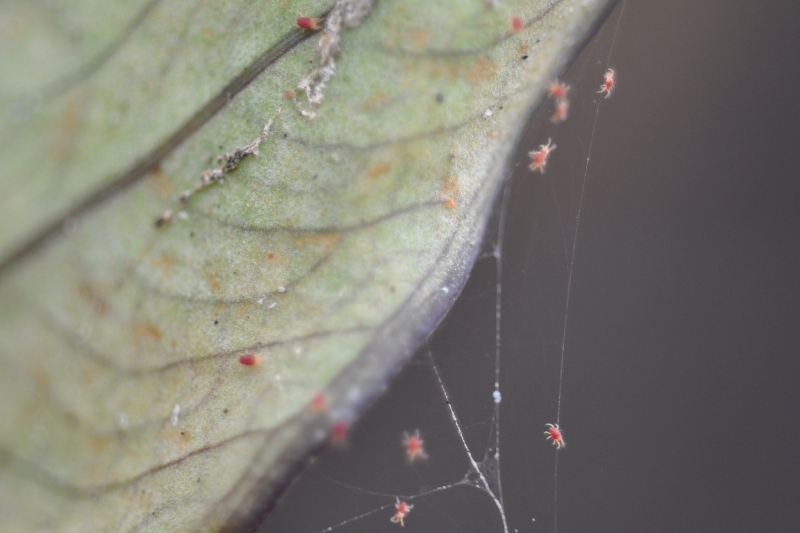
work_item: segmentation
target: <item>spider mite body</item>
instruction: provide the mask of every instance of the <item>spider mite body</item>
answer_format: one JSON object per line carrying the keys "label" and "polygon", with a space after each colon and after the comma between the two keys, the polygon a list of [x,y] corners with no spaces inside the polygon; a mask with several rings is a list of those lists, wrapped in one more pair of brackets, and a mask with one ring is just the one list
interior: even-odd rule
{"label": "spider mite body", "polygon": [[404,519],[408,514],[414,506],[402,501],[396,496],[396,505],[395,503],[396,512],[394,516],[389,520],[393,523],[398,523],[404,527]]}
{"label": "spider mite body", "polygon": [[567,119],[569,110],[569,100],[565,98],[560,98],[557,102],[555,111],[550,120],[554,123],[559,123],[564,121]]}
{"label": "spider mite body", "polygon": [[604,76],[604,81],[601,85],[598,93],[605,93],[605,99],[609,98],[616,84],[615,79],[615,71],[612,69],[608,69]]}
{"label": "spider mite body", "polygon": [[330,440],[333,445],[339,447],[346,447],[348,444],[348,438],[350,430],[350,426],[347,422],[340,420],[333,425],[330,435]]}
{"label": "spider mite body", "polygon": [[557,145],[553,144],[551,139],[548,139],[548,143],[545,145],[540,145],[540,149],[537,151],[533,151],[529,152],[529,156],[533,159],[529,167],[533,171],[539,170],[543,174],[550,152],[556,149]]}
{"label": "spider mite body", "polygon": [[426,460],[428,456],[424,449],[424,442],[420,435],[419,429],[414,434],[404,433],[403,444],[405,448],[408,462],[412,463],[418,460]]}
{"label": "spider mite body", "polygon": [[521,16],[514,16],[512,19],[512,26],[515,32],[519,32],[523,30],[524,28],[524,22]]}
{"label": "spider mite body", "polygon": [[558,424],[549,424],[549,423],[545,425],[550,427],[543,433],[547,435],[547,439],[553,440],[553,445],[558,449],[565,447],[565,442],[561,431]]}
{"label": "spider mite body", "polygon": [[328,401],[326,394],[322,392],[318,392],[320,393],[315,394],[312,400],[311,404],[311,408],[313,412],[319,414],[327,411]]}
{"label": "spider mite body", "polygon": [[318,18],[302,17],[297,18],[297,25],[302,28],[310,30],[315,31],[322,29],[321,25],[325,19]]}
{"label": "spider mite body", "polygon": [[254,354],[244,354],[239,357],[239,361],[242,365],[251,366],[258,364],[259,360],[258,356]]}
{"label": "spider mite body", "polygon": [[549,95],[557,99],[563,99],[567,97],[570,89],[570,87],[562,82],[555,81],[550,84],[549,91]]}

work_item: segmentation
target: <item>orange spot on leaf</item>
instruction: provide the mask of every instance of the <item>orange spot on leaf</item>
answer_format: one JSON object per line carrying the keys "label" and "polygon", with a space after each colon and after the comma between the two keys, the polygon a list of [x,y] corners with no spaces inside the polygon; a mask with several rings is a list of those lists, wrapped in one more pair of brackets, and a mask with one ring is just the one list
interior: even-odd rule
{"label": "orange spot on leaf", "polygon": [[447,170],[442,179],[442,185],[443,195],[448,198],[454,199],[457,198],[460,192],[460,186],[458,176]]}
{"label": "orange spot on leaf", "polygon": [[174,188],[166,175],[160,167],[154,170],[147,181],[148,187],[152,189],[160,198],[169,199],[174,196]]}
{"label": "orange spot on leaf", "polygon": [[301,247],[309,244],[319,246],[325,251],[329,251],[336,247],[342,238],[342,234],[339,232],[334,232],[332,233],[326,233],[312,234],[299,238],[294,241],[296,246]]}
{"label": "orange spot on leaf", "polygon": [[137,338],[140,341],[147,338],[152,339],[158,341],[162,338],[162,334],[156,326],[151,323],[141,324],[133,322],[132,327]]}
{"label": "orange spot on leaf", "polygon": [[155,258],[152,262],[152,266],[163,271],[164,275],[167,277],[171,277],[174,269],[176,260],[175,255],[171,252],[167,252]]}
{"label": "orange spot on leaf", "polygon": [[362,185],[368,187],[376,180],[380,177],[388,173],[391,169],[391,163],[387,162],[378,162],[369,167],[366,171],[363,177]]}
{"label": "orange spot on leaf", "polygon": [[364,111],[370,111],[389,100],[389,94],[385,92],[380,92],[370,98],[364,103],[362,107]]}
{"label": "orange spot on leaf", "polygon": [[498,65],[490,60],[490,59],[483,57],[477,59],[466,75],[467,82],[475,83],[484,82],[492,79],[495,75],[498,69]]}
{"label": "orange spot on leaf", "polygon": [[78,285],[78,295],[92,306],[93,311],[97,314],[102,316],[107,312],[108,306],[104,297],[100,289],[85,280]]}
{"label": "orange spot on leaf", "polygon": [[182,451],[186,450],[190,443],[192,438],[192,432],[189,430],[169,427],[160,432],[159,437],[162,442],[177,445]]}

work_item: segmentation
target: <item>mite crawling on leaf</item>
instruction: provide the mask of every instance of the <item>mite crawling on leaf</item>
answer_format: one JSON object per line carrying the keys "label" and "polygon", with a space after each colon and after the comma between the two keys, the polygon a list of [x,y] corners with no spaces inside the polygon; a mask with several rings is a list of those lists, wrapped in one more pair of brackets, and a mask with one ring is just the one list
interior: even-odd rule
{"label": "mite crawling on leaf", "polygon": [[521,16],[515,16],[513,17],[512,18],[512,26],[514,31],[518,33],[524,29],[524,22]]}
{"label": "mite crawling on leaf", "polygon": [[325,19],[321,18],[299,17],[296,22],[299,27],[310,30],[315,31],[322,29],[321,25]]}
{"label": "mite crawling on leaf", "polygon": [[[241,161],[250,156],[257,156],[259,153],[259,146],[268,136],[275,118],[282,112],[282,106],[279,106],[276,112],[265,125],[260,135],[247,145],[237,148],[231,153],[227,153],[217,158],[218,163],[222,165],[217,168],[204,171],[201,176],[200,181],[190,190],[183,192],[180,196],[180,203],[188,203],[191,196],[215,183],[223,183],[224,179],[226,173],[236,169]],[[156,221],[156,226],[160,227],[170,222],[174,217],[173,210],[166,210]],[[185,218],[181,216],[184,212],[177,213],[180,218]]]}
{"label": "mite crawling on leaf", "polygon": [[404,527],[404,519],[409,513],[414,506],[402,501],[396,496],[396,501],[395,505],[396,511],[395,515],[389,520],[393,523],[398,523]]}
{"label": "mite crawling on leaf", "polygon": [[529,156],[533,159],[529,168],[533,171],[539,170],[543,174],[550,152],[556,149],[558,145],[552,144],[552,139],[548,139],[548,143],[545,145],[540,145],[539,150],[529,152]]}
{"label": "mite crawling on leaf", "polygon": [[615,77],[615,71],[609,68],[604,76],[604,80],[600,87],[600,90],[596,93],[604,93],[607,100],[610,96],[615,87],[616,82]]}
{"label": "mite crawling on leaf", "polygon": [[295,105],[301,114],[310,119],[315,118],[315,109],[324,101],[324,90],[325,86],[335,73],[334,55],[338,52],[341,35],[342,25],[351,28],[358,27],[371,10],[376,0],[338,0],[324,22],[323,34],[320,39],[318,45],[320,56],[319,66],[307,76],[300,81],[295,91],[296,95],[304,92],[309,106],[305,109],[295,95],[294,100]]}
{"label": "mite crawling on leaf", "polygon": [[258,356],[254,354],[244,354],[239,357],[239,362],[243,365],[248,366],[252,366],[258,364],[259,360]]}

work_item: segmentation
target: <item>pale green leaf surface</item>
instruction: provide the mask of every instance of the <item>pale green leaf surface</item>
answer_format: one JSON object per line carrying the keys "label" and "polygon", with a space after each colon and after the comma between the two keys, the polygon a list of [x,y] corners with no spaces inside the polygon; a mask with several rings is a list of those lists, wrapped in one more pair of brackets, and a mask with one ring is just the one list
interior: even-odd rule
{"label": "pale green leaf surface", "polygon": [[[277,488],[339,420],[352,421],[445,310],[464,282],[510,155],[532,106],[609,4],[608,0],[504,1],[494,10],[481,0],[380,0],[360,28],[344,30],[336,70],[315,120],[304,119],[284,97],[317,63],[317,38],[293,27],[296,16],[324,14],[331,1],[74,0],[56,3],[9,0],[0,5],[0,121],[0,493],[4,531],[221,531],[247,524],[274,499]],[[157,229],[152,222],[224,152],[251,142],[283,103],[271,136],[222,183],[194,196],[185,208],[189,217]],[[245,70],[267,56],[267,68],[172,143],[166,142]],[[308,407],[320,390],[328,395],[330,408],[319,414]],[[237,362],[240,354],[258,353],[261,364],[249,368]],[[528,24],[520,34],[511,30],[511,15],[521,15]],[[65,226],[39,239],[48,226]]]}

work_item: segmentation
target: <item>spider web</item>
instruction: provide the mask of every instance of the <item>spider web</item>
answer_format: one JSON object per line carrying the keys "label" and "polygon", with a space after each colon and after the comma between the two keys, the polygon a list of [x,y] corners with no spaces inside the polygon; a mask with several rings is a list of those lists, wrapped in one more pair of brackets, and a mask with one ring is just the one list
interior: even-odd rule
{"label": "spider web", "polygon": [[[345,446],[330,447],[295,483],[259,531],[344,532],[403,531],[390,522],[397,498],[415,506],[404,520],[407,531],[503,532],[558,531],[558,458],[572,449],[556,453],[543,436],[544,423],[561,423],[563,413],[565,442],[570,442],[569,368],[580,357],[569,350],[570,301],[576,297],[575,269],[586,268],[578,258],[581,216],[586,195],[592,195],[591,154],[605,100],[596,92],[607,69],[624,8],[623,2],[562,78],[570,87],[570,116],[565,123],[551,124],[554,104],[550,98],[533,117],[511,177],[500,196],[496,212],[485,237],[484,248],[460,297],[441,325],[406,366],[385,394],[353,429]],[[527,153],[550,138],[558,145],[543,175],[529,171]],[[403,434],[420,430],[429,459],[408,464],[402,442]]]}

